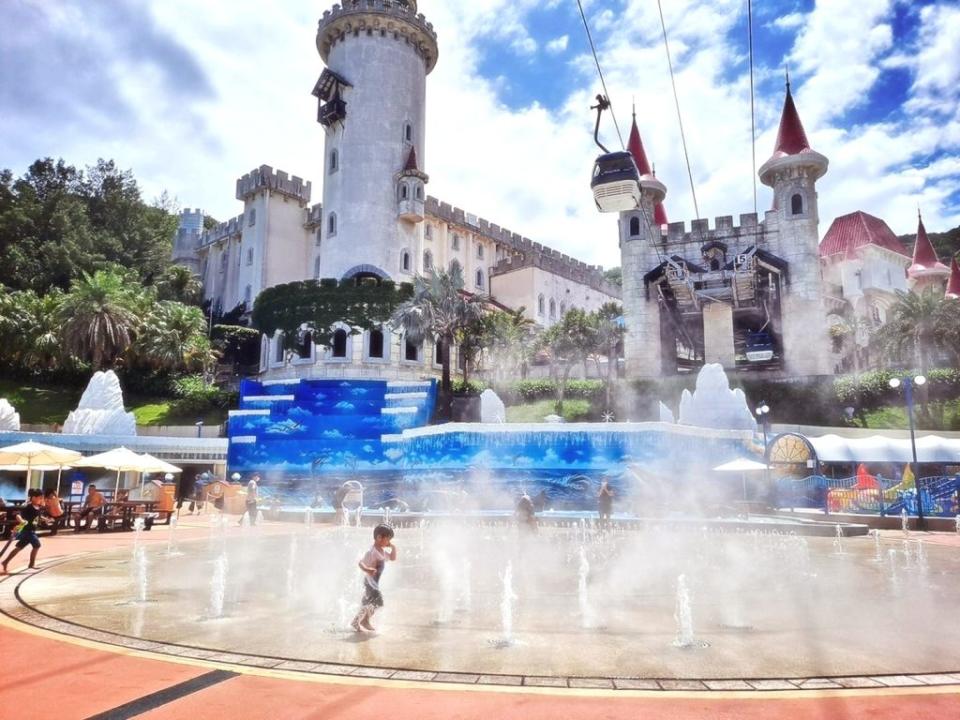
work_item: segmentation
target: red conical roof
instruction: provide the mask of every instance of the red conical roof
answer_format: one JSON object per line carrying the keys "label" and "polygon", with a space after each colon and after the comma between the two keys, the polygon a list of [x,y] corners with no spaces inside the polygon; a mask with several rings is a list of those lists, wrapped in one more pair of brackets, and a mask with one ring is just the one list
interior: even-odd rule
{"label": "red conical roof", "polygon": [[632,154],[640,175],[648,175],[652,174],[651,167],[647,159],[636,122],[636,117],[634,114],[633,122],[628,142],[628,151]]}
{"label": "red conical roof", "polygon": [[791,93],[790,85],[788,81],[785,101],[782,112],[779,129],[773,154],[774,157],[785,155],[794,155],[811,149]]}
{"label": "red conical roof", "polygon": [[951,273],[949,282],[946,291],[946,298],[960,299],[960,267],[956,256],[954,256],[951,262]]}
{"label": "red conical roof", "polygon": [[928,273],[933,270],[946,274],[948,269],[939,259],[928,236],[921,218],[919,218],[915,247],[913,253],[912,263],[908,270],[908,275],[913,276],[922,273]]}
{"label": "red conical roof", "polygon": [[403,169],[405,171],[415,171],[419,170],[416,152],[415,147],[411,146],[410,152],[407,160],[405,165]]}

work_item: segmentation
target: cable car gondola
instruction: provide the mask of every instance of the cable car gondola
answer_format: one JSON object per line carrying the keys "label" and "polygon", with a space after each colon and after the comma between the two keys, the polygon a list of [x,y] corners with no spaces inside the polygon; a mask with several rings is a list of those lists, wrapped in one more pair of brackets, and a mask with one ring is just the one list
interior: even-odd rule
{"label": "cable car gondola", "polygon": [[596,206],[600,212],[620,212],[634,210],[640,207],[641,192],[638,169],[631,153],[624,151],[610,153],[600,142],[598,138],[599,126],[602,112],[610,106],[606,97],[597,95],[598,104],[590,108],[597,110],[597,116],[594,137],[596,143],[604,153],[595,162],[591,184]]}
{"label": "cable car gondola", "polygon": [[771,360],[774,355],[773,337],[767,332],[762,330],[757,332],[748,331],[746,342],[746,357],[749,362],[766,362]]}

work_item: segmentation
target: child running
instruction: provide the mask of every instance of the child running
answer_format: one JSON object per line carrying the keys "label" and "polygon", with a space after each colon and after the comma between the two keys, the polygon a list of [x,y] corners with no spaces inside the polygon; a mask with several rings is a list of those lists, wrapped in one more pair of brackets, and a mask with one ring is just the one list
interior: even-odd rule
{"label": "child running", "polygon": [[392,542],[394,535],[393,528],[385,524],[379,524],[374,529],[374,544],[367,552],[359,562],[359,568],[367,575],[364,579],[364,593],[361,603],[361,608],[351,623],[352,627],[358,632],[375,632],[372,619],[377,609],[383,606],[383,597],[378,585],[387,560],[396,561],[398,556],[397,549]]}
{"label": "child running", "polygon": [[29,568],[33,569],[41,544],[36,532],[39,520],[44,509],[43,503],[44,499],[42,489],[30,489],[28,493],[28,503],[18,511],[16,519],[17,523],[15,534],[16,544],[15,548],[2,563],[2,570],[1,574],[6,575],[8,571],[8,564],[28,544],[32,546],[29,562]]}

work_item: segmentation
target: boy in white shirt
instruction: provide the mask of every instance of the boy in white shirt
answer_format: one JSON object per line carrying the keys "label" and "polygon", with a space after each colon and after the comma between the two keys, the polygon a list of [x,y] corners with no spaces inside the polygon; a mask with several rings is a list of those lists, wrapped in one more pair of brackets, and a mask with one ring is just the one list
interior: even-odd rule
{"label": "boy in white shirt", "polygon": [[383,606],[383,598],[379,586],[379,581],[382,575],[386,561],[396,561],[398,556],[397,549],[392,542],[394,534],[393,528],[385,524],[379,524],[374,529],[374,544],[363,557],[358,564],[360,568],[366,575],[364,579],[364,593],[361,603],[361,608],[351,623],[352,627],[358,632],[373,632],[372,619],[377,609]]}

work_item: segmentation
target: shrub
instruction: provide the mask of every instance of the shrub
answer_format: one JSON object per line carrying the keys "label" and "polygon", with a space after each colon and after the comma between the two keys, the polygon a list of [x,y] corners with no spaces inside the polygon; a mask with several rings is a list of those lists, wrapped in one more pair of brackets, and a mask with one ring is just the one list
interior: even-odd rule
{"label": "shrub", "polygon": [[174,395],[177,399],[175,403],[175,408],[178,413],[186,415],[193,414],[202,414],[212,409],[229,407],[235,400],[235,393],[224,391],[216,386],[205,381],[201,375],[191,375],[177,378],[172,382]]}
{"label": "shrub", "polygon": [[462,380],[455,380],[452,385],[454,395],[479,395],[488,387],[487,384],[479,380],[470,380],[466,382]]}

